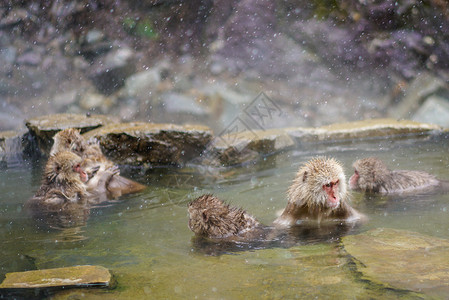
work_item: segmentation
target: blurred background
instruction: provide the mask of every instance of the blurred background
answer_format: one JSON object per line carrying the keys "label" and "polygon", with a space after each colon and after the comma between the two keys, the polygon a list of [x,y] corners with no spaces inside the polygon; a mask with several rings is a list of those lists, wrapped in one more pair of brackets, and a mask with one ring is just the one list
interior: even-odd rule
{"label": "blurred background", "polygon": [[160,0],[127,1],[123,0],[3,0],[0,5],[0,130],[23,129],[25,119],[41,115],[64,112],[75,113],[110,114],[124,121],[142,121],[172,123],[198,123],[208,125],[218,133],[262,92],[284,112],[283,117],[275,119],[264,128],[292,126],[315,126],[338,122],[381,117],[403,118],[435,123],[449,127],[449,2],[445,0],[341,0],[290,1],[286,0],[196,0],[192,1]]}

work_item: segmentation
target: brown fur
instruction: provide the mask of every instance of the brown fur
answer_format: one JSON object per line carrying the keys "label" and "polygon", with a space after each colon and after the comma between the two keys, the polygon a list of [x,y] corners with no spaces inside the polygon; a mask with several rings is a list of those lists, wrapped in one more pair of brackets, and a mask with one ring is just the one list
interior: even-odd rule
{"label": "brown fur", "polygon": [[[346,189],[346,181],[342,166],[334,159],[320,158],[313,159],[300,168],[288,192],[288,203],[281,216],[273,222],[278,226],[291,226],[296,224],[300,221],[312,221],[312,225],[326,220],[342,222],[352,222],[365,219],[363,215],[359,213],[348,204],[348,197]],[[212,195],[203,195],[190,203],[188,208],[189,216],[189,227],[196,235],[212,238],[225,238],[233,236],[257,237],[264,237],[271,240],[279,234],[278,229],[271,229],[260,224],[256,219],[239,208],[231,207]],[[328,196],[324,190],[324,185],[338,181],[337,191],[339,200],[338,205],[328,206]]]}
{"label": "brown fur", "polygon": [[189,221],[189,227],[196,235],[211,238],[224,238],[234,236],[241,236],[251,231],[261,224],[253,217],[240,208],[231,207],[212,195],[207,194],[201,196],[190,203],[188,207],[188,211],[190,216]]}
{"label": "brown fur", "polygon": [[[294,180],[288,191],[288,203],[281,216],[274,221],[274,225],[287,226],[291,226],[303,221],[314,221],[321,222],[326,220],[349,221],[353,221],[365,218],[348,204],[348,197],[346,185],[346,181],[342,166],[339,162],[332,158],[317,157],[304,164],[298,171]],[[328,200],[328,196],[324,190],[324,186],[332,182],[338,182],[337,194],[339,199],[339,204],[335,207],[329,206]]]}
{"label": "brown fur", "polygon": [[70,128],[58,132],[54,137],[54,144],[51,150],[52,154],[62,151],[71,151],[82,157],[83,161],[82,165],[90,177],[87,183],[87,190],[98,197],[97,197],[100,202],[111,198],[115,198],[125,194],[138,192],[146,188],[145,186],[136,182],[121,176],[119,168],[111,161],[106,158],[101,151],[100,146],[96,143],[88,143],[77,129]]}
{"label": "brown fur", "polygon": [[443,183],[434,176],[425,172],[419,171],[398,170],[390,171],[384,163],[379,158],[372,157],[357,160],[353,165],[355,170],[349,181],[350,189],[364,192],[385,194],[411,192],[419,190],[433,189],[438,187]]}
{"label": "brown fur", "polygon": [[100,146],[96,143],[88,143],[81,134],[79,130],[73,128],[69,128],[63,130],[59,132],[53,137],[54,142],[49,155],[53,155],[58,152],[63,151],[70,151],[78,155],[83,158],[85,169],[94,168],[100,164],[103,165],[103,169],[107,169],[115,167],[114,163],[106,158],[101,151]]}
{"label": "brown fur", "polygon": [[50,157],[44,169],[44,174],[41,187],[36,193],[35,198],[39,198],[44,202],[50,204],[79,203],[84,203],[86,198],[86,191],[84,183],[81,181],[80,174],[72,169],[74,166],[81,163],[82,159],[77,155],[67,151],[60,152]]}

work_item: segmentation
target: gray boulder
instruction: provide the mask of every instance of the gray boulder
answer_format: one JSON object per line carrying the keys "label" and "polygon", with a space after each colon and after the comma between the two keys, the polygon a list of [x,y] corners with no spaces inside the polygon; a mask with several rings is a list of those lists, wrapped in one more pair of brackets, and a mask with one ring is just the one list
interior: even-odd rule
{"label": "gray boulder", "polygon": [[135,165],[180,165],[192,160],[200,156],[212,138],[212,131],[207,127],[203,126],[164,124],[160,124],[140,122],[126,123],[110,124],[88,132],[84,135],[86,139],[93,139],[98,141],[105,155],[118,164]]}

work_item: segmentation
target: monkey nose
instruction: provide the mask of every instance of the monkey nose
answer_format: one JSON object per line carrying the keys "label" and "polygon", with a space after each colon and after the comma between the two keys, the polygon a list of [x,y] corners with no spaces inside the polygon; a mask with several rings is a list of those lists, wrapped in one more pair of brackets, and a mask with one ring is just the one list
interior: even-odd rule
{"label": "monkey nose", "polygon": [[339,201],[340,202],[338,197],[334,196],[330,197],[329,198],[329,206],[333,208],[335,208],[339,205]]}

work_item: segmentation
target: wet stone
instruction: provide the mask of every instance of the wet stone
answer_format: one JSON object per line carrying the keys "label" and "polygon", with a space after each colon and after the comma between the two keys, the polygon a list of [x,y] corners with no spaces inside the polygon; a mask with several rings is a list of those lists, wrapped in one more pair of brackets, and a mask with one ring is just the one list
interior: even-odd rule
{"label": "wet stone", "polygon": [[79,266],[40,270],[20,272],[7,273],[5,279],[0,286],[0,290],[15,290],[16,292],[19,290],[56,288],[79,287],[110,287],[113,285],[112,276],[108,269],[101,266],[94,266],[86,265],[84,266]]}
{"label": "wet stone", "polygon": [[345,236],[342,240],[344,248],[353,258],[358,271],[362,273],[362,278],[392,288],[406,290],[423,293],[433,297],[446,298],[449,293],[449,240],[424,235],[414,232],[385,228],[378,228],[356,235]]}
{"label": "wet stone", "polygon": [[24,134],[23,132],[9,131],[0,132],[0,168],[6,167],[7,168],[19,165],[23,163],[23,159],[22,155],[23,151],[23,146],[22,141]]}
{"label": "wet stone", "polygon": [[234,165],[244,163],[258,158],[262,155],[269,155],[277,153],[281,151],[290,149],[295,146],[295,141],[281,129],[270,129],[268,130],[255,130],[229,134],[226,134],[216,137],[212,145],[215,155],[219,160],[219,164],[230,165]]}
{"label": "wet stone", "polygon": [[27,128],[28,126],[30,136],[34,140],[36,145],[35,149],[28,149],[29,154],[33,155],[33,152],[38,152],[35,154],[47,156],[50,151],[53,141],[53,136],[61,130],[68,128],[75,128],[80,129],[82,133],[92,130],[101,126],[115,122],[113,118],[102,115],[94,115],[88,116],[80,114],[55,114],[29,119],[26,123]]}
{"label": "wet stone", "polygon": [[160,124],[140,122],[134,122],[132,123],[126,123],[110,124],[84,134],[87,139],[95,139],[99,142],[103,152],[111,159],[118,164],[131,165],[181,165],[194,159],[200,156],[203,151],[212,138],[212,132],[207,126],[185,125],[183,126],[171,124]]}

